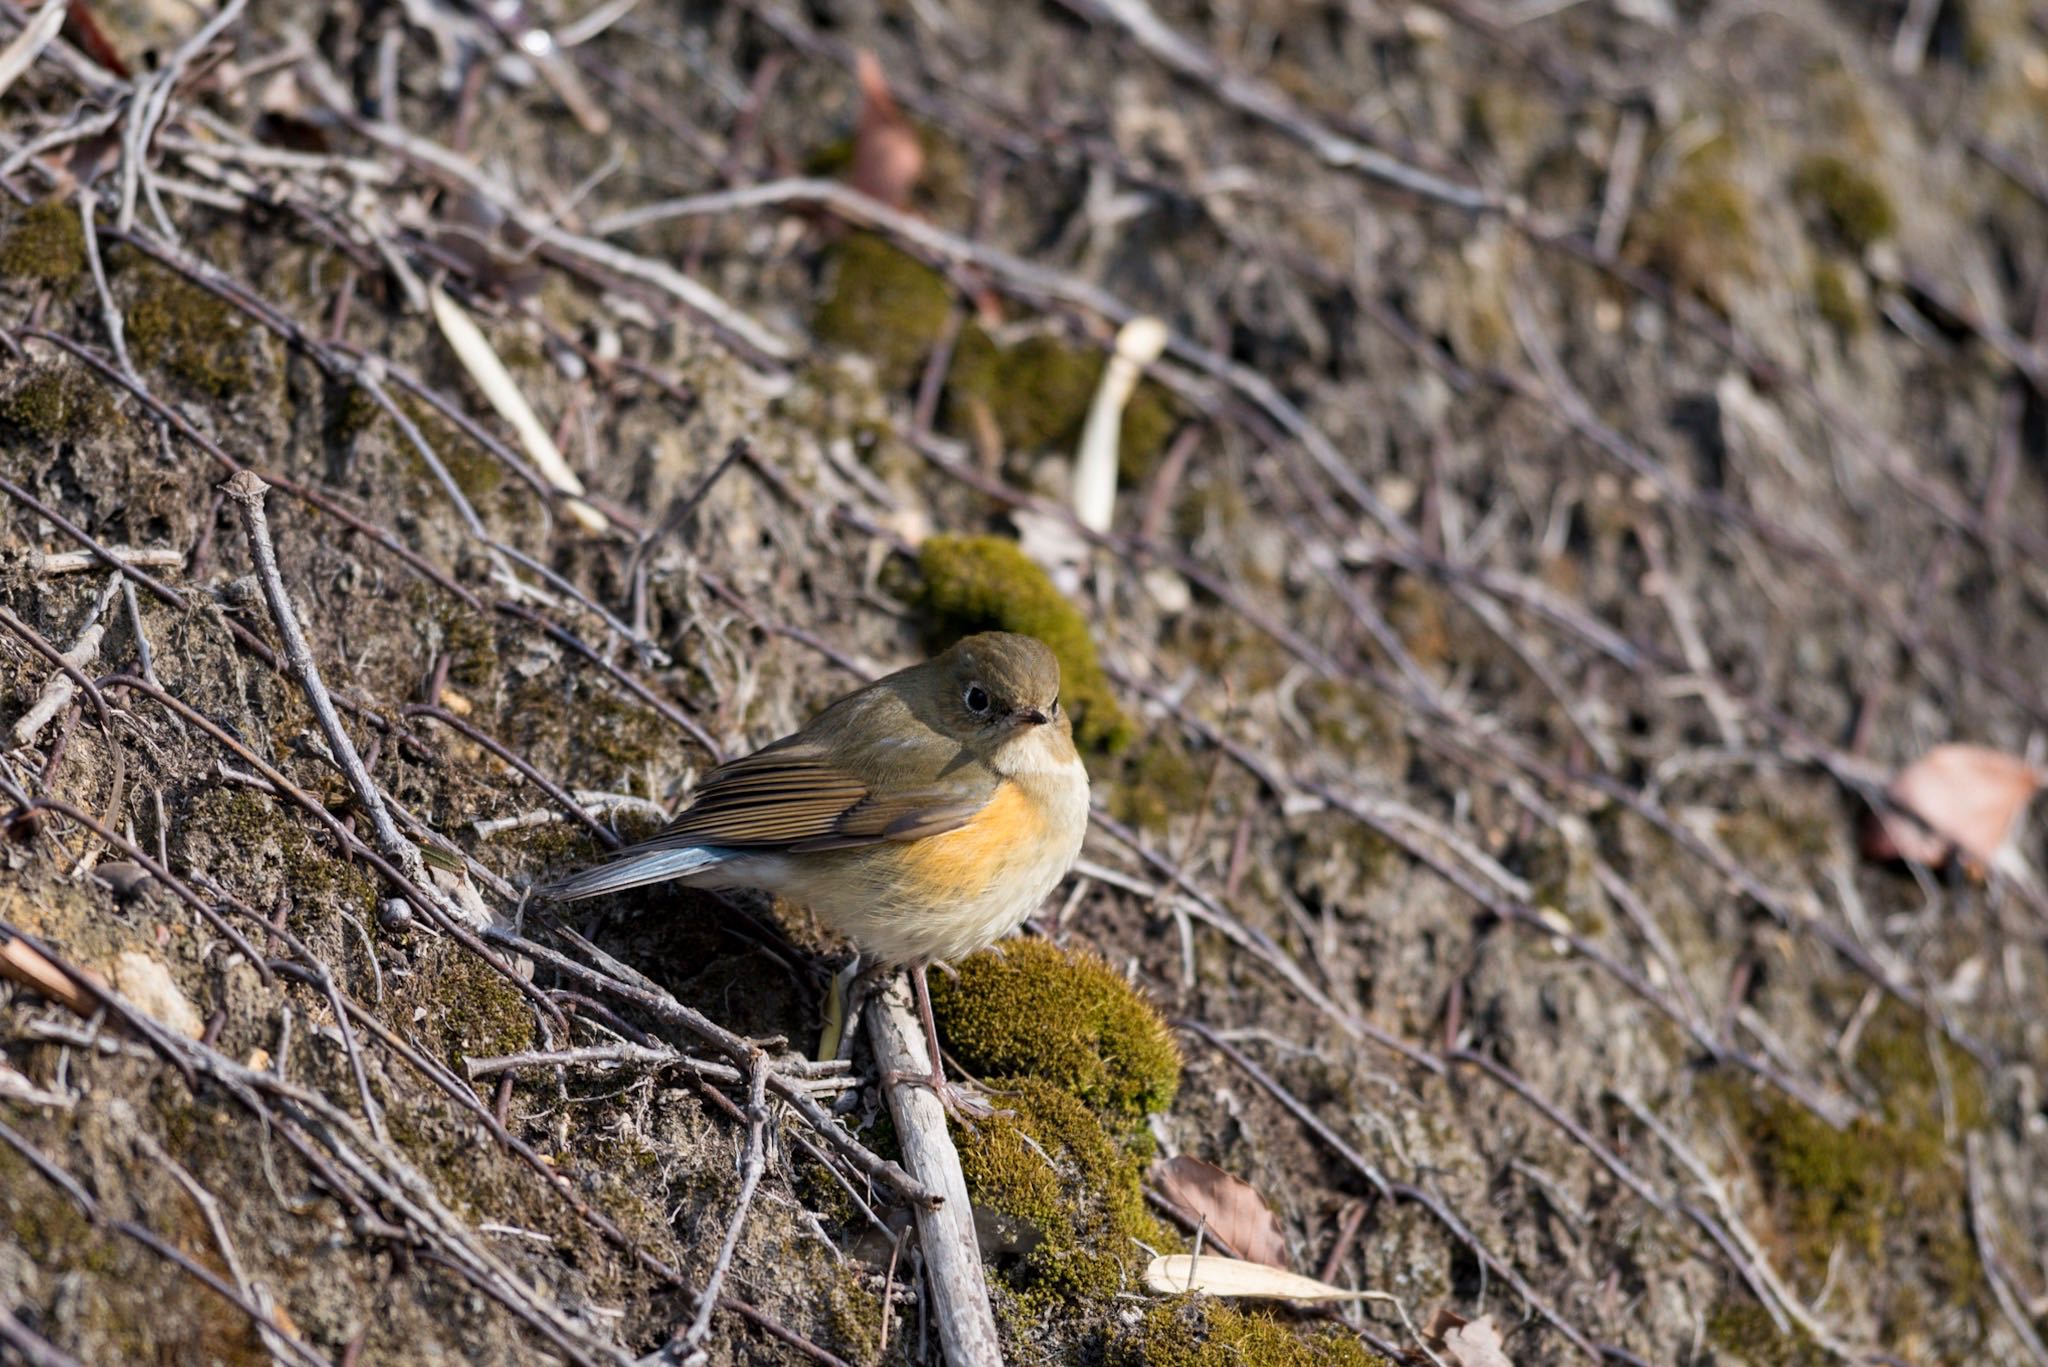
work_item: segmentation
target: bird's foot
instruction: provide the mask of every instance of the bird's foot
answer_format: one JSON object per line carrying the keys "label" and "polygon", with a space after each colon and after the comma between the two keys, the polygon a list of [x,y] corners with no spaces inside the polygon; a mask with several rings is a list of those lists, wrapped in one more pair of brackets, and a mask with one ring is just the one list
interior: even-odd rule
{"label": "bird's foot", "polygon": [[977,1128],[974,1122],[1014,1114],[1009,1111],[997,1108],[975,1090],[949,1081],[940,1071],[928,1073],[890,1071],[884,1078],[890,1085],[908,1085],[925,1087],[934,1093],[949,1116],[971,1131]]}

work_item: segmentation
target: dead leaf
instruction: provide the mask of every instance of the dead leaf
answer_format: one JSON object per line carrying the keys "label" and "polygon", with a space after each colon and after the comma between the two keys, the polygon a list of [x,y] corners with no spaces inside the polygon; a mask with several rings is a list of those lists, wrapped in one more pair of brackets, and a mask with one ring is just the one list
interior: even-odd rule
{"label": "dead leaf", "polygon": [[862,94],[862,105],[854,137],[849,182],[854,189],[896,209],[904,208],[923,171],[924,153],[916,130],[894,100],[878,61],[872,53],[863,49],[856,58],[856,78]]}
{"label": "dead leaf", "polygon": [[1197,1256],[1178,1254],[1152,1258],[1143,1277],[1148,1289],[1161,1294],[1184,1294],[1198,1292],[1215,1296],[1317,1302],[1373,1299],[1378,1293],[1349,1290],[1266,1264],[1208,1254]]}
{"label": "dead leaf", "polygon": [[1488,1314],[1476,1320],[1468,1320],[1445,1307],[1439,1307],[1432,1317],[1424,1333],[1434,1351],[1459,1367],[1514,1367],[1505,1353],[1502,1335]]}
{"label": "dead leaf", "polygon": [[97,1011],[99,1003],[92,994],[25,940],[11,937],[0,939],[0,975],[28,988],[47,999],[60,1003],[82,1017],[89,1017]]}
{"label": "dead leaf", "polygon": [[1261,1195],[1249,1184],[1210,1163],[1182,1155],[1153,1166],[1152,1175],[1166,1199],[1203,1223],[1209,1232],[1245,1260],[1284,1268],[1291,1262],[1279,1223]]}
{"label": "dead leaf", "polygon": [[1876,813],[1864,831],[1863,852],[1873,860],[1908,859],[1932,866],[1942,865],[1957,848],[1984,867],[1994,865],[2032,797],[2048,776],[2021,759],[1987,747],[1962,744],[1939,745],[1899,772],[1888,786],[1887,795],[1901,807],[1917,815],[1926,826],[1895,813]]}

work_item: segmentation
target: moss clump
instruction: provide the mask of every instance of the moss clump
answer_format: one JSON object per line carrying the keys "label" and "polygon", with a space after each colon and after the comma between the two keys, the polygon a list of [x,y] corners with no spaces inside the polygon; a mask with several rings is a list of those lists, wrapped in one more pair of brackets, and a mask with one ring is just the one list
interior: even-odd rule
{"label": "moss clump", "polygon": [[949,1048],[976,1073],[1031,1076],[1099,1111],[1121,1130],[1135,1132],[1145,1116],[1167,1108],[1178,1088],[1180,1053],[1165,1023],[1148,1001],[1101,960],[1087,953],[1069,953],[1041,940],[1018,940],[975,955],[957,967],[958,978],[934,975],[932,991],[935,1010]]}
{"label": "moss clump", "polygon": [[1814,306],[1822,319],[1839,335],[1846,338],[1861,334],[1867,325],[1867,316],[1863,306],[1851,289],[1844,271],[1832,262],[1822,261],[1813,266],[1809,283]]}
{"label": "moss clump", "polygon": [[[957,430],[972,431],[978,426],[977,411],[985,412],[1008,448],[1027,451],[1070,446],[1077,441],[1108,359],[1098,350],[1073,345],[1054,336],[1036,335],[1002,349],[978,326],[963,329],[948,372],[947,423]],[[1169,393],[1154,382],[1140,382],[1122,416],[1119,437],[1119,473],[1126,482],[1141,480],[1151,471],[1180,419]]]}
{"label": "moss clump", "polygon": [[827,1291],[826,1317],[836,1349],[851,1362],[864,1365],[878,1361],[880,1356],[880,1331],[883,1309],[881,1298],[868,1287],[857,1272],[846,1270],[833,1276]]}
{"label": "moss clump", "polygon": [[915,380],[953,306],[952,292],[942,274],[872,234],[856,234],[839,243],[831,255],[832,285],[814,319],[813,327],[820,341],[870,356],[884,385],[899,389]]}
{"label": "moss clump", "polygon": [[963,1171],[975,1204],[991,1217],[994,1235],[1004,1247],[994,1260],[1014,1288],[1028,1296],[1101,1298],[1134,1288],[1148,1247],[1158,1248],[1174,1241],[1145,1208],[1138,1157],[1116,1144],[1087,1105],[1057,1083],[1039,1076],[989,1079],[1006,1113],[955,1130]]}
{"label": "moss clump", "polygon": [[[505,477],[505,469],[488,450],[449,423],[432,406],[410,395],[397,399],[397,407],[415,427],[463,494],[471,500],[480,500],[499,488]],[[416,444],[394,425],[390,432],[410,477],[439,482]]]}
{"label": "moss clump", "polygon": [[530,1048],[534,1039],[534,1014],[521,992],[480,957],[458,947],[451,947],[446,960],[432,977],[430,1010],[445,1053],[459,1064],[461,1057],[493,1057],[517,1053]]}
{"label": "moss clump", "polygon": [[1808,157],[1799,165],[1794,182],[1795,190],[1817,210],[1825,227],[1845,246],[1859,253],[1892,234],[1898,226],[1897,207],[1887,191],[1850,161],[1837,155],[1821,154]]}
{"label": "moss clump", "polygon": [[1937,1034],[1932,1037],[1940,1062],[1931,1048],[1929,1027],[1910,1007],[1888,998],[1867,1023],[1854,1060],[1855,1067],[1879,1086],[1886,1117],[1893,1125],[1945,1134],[1944,1086],[1956,1131],[1963,1132],[1981,1128],[1989,1122],[1990,1108],[1981,1065],[1958,1046]]}
{"label": "moss clump", "polygon": [[1206,1297],[1180,1297],[1150,1309],[1136,1330],[1113,1343],[1108,1359],[1112,1367],[1390,1367],[1386,1360],[1363,1347],[1353,1335],[1337,1327],[1301,1330],[1270,1314],[1242,1311]]}
{"label": "moss clump", "polygon": [[255,374],[243,320],[225,301],[176,275],[152,266],[140,270],[133,302],[125,314],[128,345],[139,366],[160,366],[196,389],[215,398],[226,398],[250,388]]}
{"label": "moss clump", "polygon": [[86,265],[83,234],[78,214],[70,205],[50,198],[28,208],[0,244],[0,278],[61,282],[78,275]]}
{"label": "moss clump", "polygon": [[1913,1266],[1933,1280],[1945,1298],[1975,1301],[1982,1273],[1966,1221],[1965,1178],[1952,1133],[1980,1127],[1988,1120],[1989,1106],[1979,1065],[1945,1040],[1937,1063],[1922,1021],[1909,1009],[1893,1001],[1880,1009],[1867,1026],[1854,1062],[1881,1098],[1882,1116],[1856,1118],[1839,1131],[1793,1102],[1722,1074],[1709,1083],[1746,1140],[1780,1231],[1790,1246],[1795,1267],[1819,1284],[1837,1248],[1886,1266]]}
{"label": "moss clump", "polygon": [[1207,773],[1193,761],[1178,740],[1157,737],[1126,759],[1122,776],[1109,792],[1110,812],[1120,820],[1153,833],[1165,833],[1173,816],[1193,813],[1201,803],[1207,784]]}
{"label": "moss clump", "polygon": [[1691,167],[1680,173],[1637,223],[1631,235],[1634,257],[1670,280],[1674,286],[1717,305],[1725,305],[1728,285],[1753,278],[1757,270],[1753,204],[1749,193],[1729,174],[1711,164]]}
{"label": "moss clump", "polygon": [[33,368],[0,402],[0,420],[21,435],[46,442],[87,437],[103,432],[119,420],[118,410],[99,382],[76,366],[60,362]]}
{"label": "moss clump", "polygon": [[950,640],[984,630],[1003,630],[1036,637],[1055,652],[1061,667],[1061,702],[1073,716],[1076,738],[1082,745],[1117,753],[1135,738],[1136,728],[1120,707],[1100,666],[1085,618],[1016,543],[997,536],[937,536],[927,539],[919,549],[919,565],[923,575],[922,603],[939,638]]}
{"label": "moss clump", "polygon": [[1734,1355],[1747,1367],[1827,1367],[1833,1360],[1829,1354],[1795,1329],[1791,1334],[1782,1334],[1768,1312],[1752,1300],[1723,1299],[1710,1310],[1705,1325],[1705,1338],[1718,1350]]}

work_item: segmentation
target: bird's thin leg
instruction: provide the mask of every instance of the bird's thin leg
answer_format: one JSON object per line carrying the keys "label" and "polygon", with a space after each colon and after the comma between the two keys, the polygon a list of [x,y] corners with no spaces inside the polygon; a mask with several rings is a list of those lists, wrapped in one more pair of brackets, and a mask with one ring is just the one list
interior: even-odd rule
{"label": "bird's thin leg", "polygon": [[926,1078],[905,1078],[929,1087],[951,1116],[971,1125],[972,1119],[989,1117],[995,1113],[993,1106],[946,1081],[943,1070],[941,1050],[926,977],[926,964],[919,962],[910,966],[911,982],[929,1053],[930,1071]]}

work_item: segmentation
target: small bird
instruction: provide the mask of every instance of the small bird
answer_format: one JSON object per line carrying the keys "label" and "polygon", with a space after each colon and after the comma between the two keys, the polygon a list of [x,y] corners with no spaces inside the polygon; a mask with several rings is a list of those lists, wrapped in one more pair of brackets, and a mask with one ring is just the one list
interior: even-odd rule
{"label": "small bird", "polygon": [[540,892],[567,901],[669,880],[700,888],[753,887],[804,904],[878,966],[908,966],[933,1063],[928,1085],[956,1112],[963,1100],[944,1080],[925,972],[927,964],[971,955],[1013,931],[1061,880],[1079,853],[1089,814],[1089,780],[1061,705],[1059,663],[1050,649],[1030,636],[993,632],[967,637],[932,659],[881,678],[834,702],[799,731],[707,774],[692,801],[660,834]]}

